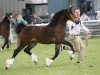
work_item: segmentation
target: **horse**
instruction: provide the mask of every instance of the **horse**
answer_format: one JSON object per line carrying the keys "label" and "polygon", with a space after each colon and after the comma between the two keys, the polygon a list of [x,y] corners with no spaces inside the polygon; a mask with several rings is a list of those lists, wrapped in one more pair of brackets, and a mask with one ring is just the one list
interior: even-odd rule
{"label": "horse", "polygon": [[3,38],[4,36],[5,41],[1,49],[2,51],[7,44],[7,48],[9,48],[9,41],[10,29],[10,21],[12,13],[6,13],[6,14],[0,26],[0,34]]}
{"label": "horse", "polygon": [[75,51],[72,44],[68,41],[65,40],[65,38],[66,32],[65,34],[66,28],[66,24],[67,20],[72,20],[74,23],[74,18],[73,14],[70,14],[68,10],[69,9],[64,9],[62,10],[61,10],[56,13],[55,14],[47,26],[27,26],[22,29],[19,35],[19,38],[20,42],[19,46],[15,49],[11,59],[8,59],[6,60],[6,64],[5,69],[9,69],[10,67],[13,63],[16,57],[21,50],[24,49],[24,52],[31,56],[33,62],[36,64],[38,63],[38,60],[36,55],[30,52],[32,48],[34,48],[38,43],[45,44],[55,44],[55,53],[53,57],[51,58],[46,58],[46,62],[47,66],[50,66],[51,62],[52,64],[53,62],[59,54],[60,52],[60,45],[63,44],[68,45],[71,49],[71,50],[73,53],[74,55]]}

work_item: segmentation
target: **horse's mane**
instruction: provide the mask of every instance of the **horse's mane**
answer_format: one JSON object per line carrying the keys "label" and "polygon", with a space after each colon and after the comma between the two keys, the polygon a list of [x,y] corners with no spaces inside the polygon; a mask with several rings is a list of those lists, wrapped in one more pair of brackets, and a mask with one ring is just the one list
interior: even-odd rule
{"label": "horse's mane", "polygon": [[8,19],[7,16],[7,14],[6,14],[2,22],[2,24]]}
{"label": "horse's mane", "polygon": [[2,25],[4,23],[7,17],[6,18],[6,14],[2,22]]}
{"label": "horse's mane", "polygon": [[56,26],[61,16],[64,12],[66,9],[62,9],[64,10],[61,10],[56,13],[55,14],[51,20],[49,24],[51,26]]}
{"label": "horse's mane", "polygon": [[9,15],[10,15],[10,13],[8,14],[7,12],[2,22],[2,24],[6,22],[5,21],[9,23],[8,16]]}

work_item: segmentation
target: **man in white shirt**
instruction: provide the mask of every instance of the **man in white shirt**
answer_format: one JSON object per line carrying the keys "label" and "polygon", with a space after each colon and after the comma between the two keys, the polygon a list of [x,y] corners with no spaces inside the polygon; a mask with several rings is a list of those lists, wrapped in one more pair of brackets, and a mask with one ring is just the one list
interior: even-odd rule
{"label": "man in white shirt", "polygon": [[73,13],[73,14],[75,17],[75,19],[76,23],[72,22],[73,21],[68,20],[66,24],[68,25],[66,25],[69,31],[69,38],[71,41],[75,49],[75,50],[78,54],[78,59],[77,63],[79,63],[83,62],[84,54],[84,52],[85,48],[82,40],[79,35],[80,35],[80,30],[82,29],[86,34],[90,33],[90,30],[83,25],[80,20],[80,9],[76,7],[72,7],[71,9]]}

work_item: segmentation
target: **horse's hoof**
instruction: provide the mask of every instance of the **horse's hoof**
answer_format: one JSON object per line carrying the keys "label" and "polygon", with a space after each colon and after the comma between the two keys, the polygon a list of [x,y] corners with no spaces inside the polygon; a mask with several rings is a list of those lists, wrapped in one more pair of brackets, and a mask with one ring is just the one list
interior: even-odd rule
{"label": "horse's hoof", "polygon": [[74,54],[70,55],[70,60],[73,60],[74,56]]}
{"label": "horse's hoof", "polygon": [[38,61],[37,56],[33,54],[30,56],[32,57],[32,61],[37,65]]}
{"label": "horse's hoof", "polygon": [[70,60],[73,60],[73,57],[70,56]]}
{"label": "horse's hoof", "polygon": [[3,51],[2,47],[0,50]]}
{"label": "horse's hoof", "polygon": [[53,60],[48,58],[46,58],[46,64],[48,68],[53,62]]}
{"label": "horse's hoof", "polygon": [[6,65],[5,69],[8,70],[9,69]]}
{"label": "horse's hoof", "polygon": [[35,61],[34,62],[37,66],[37,62]]}
{"label": "horse's hoof", "polygon": [[68,51],[70,56],[70,60],[72,60],[74,58],[74,54],[73,51]]}
{"label": "horse's hoof", "polygon": [[5,68],[7,71],[10,67],[10,65],[8,64],[6,64]]}
{"label": "horse's hoof", "polygon": [[14,61],[14,58],[10,59],[7,59],[6,62],[6,67],[5,68],[6,70],[10,68]]}

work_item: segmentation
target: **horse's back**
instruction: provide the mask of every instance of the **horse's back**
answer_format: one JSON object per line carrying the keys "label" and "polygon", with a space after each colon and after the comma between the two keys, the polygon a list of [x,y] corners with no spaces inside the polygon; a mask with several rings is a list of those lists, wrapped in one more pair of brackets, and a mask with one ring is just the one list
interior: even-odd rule
{"label": "horse's back", "polygon": [[42,43],[46,43],[44,44],[49,43],[50,43],[52,39],[54,32],[53,34],[51,30],[50,32],[47,26],[26,26],[28,27],[24,27],[21,32],[20,35],[20,39],[24,41],[24,40],[27,41],[33,41],[34,40],[35,42]]}

